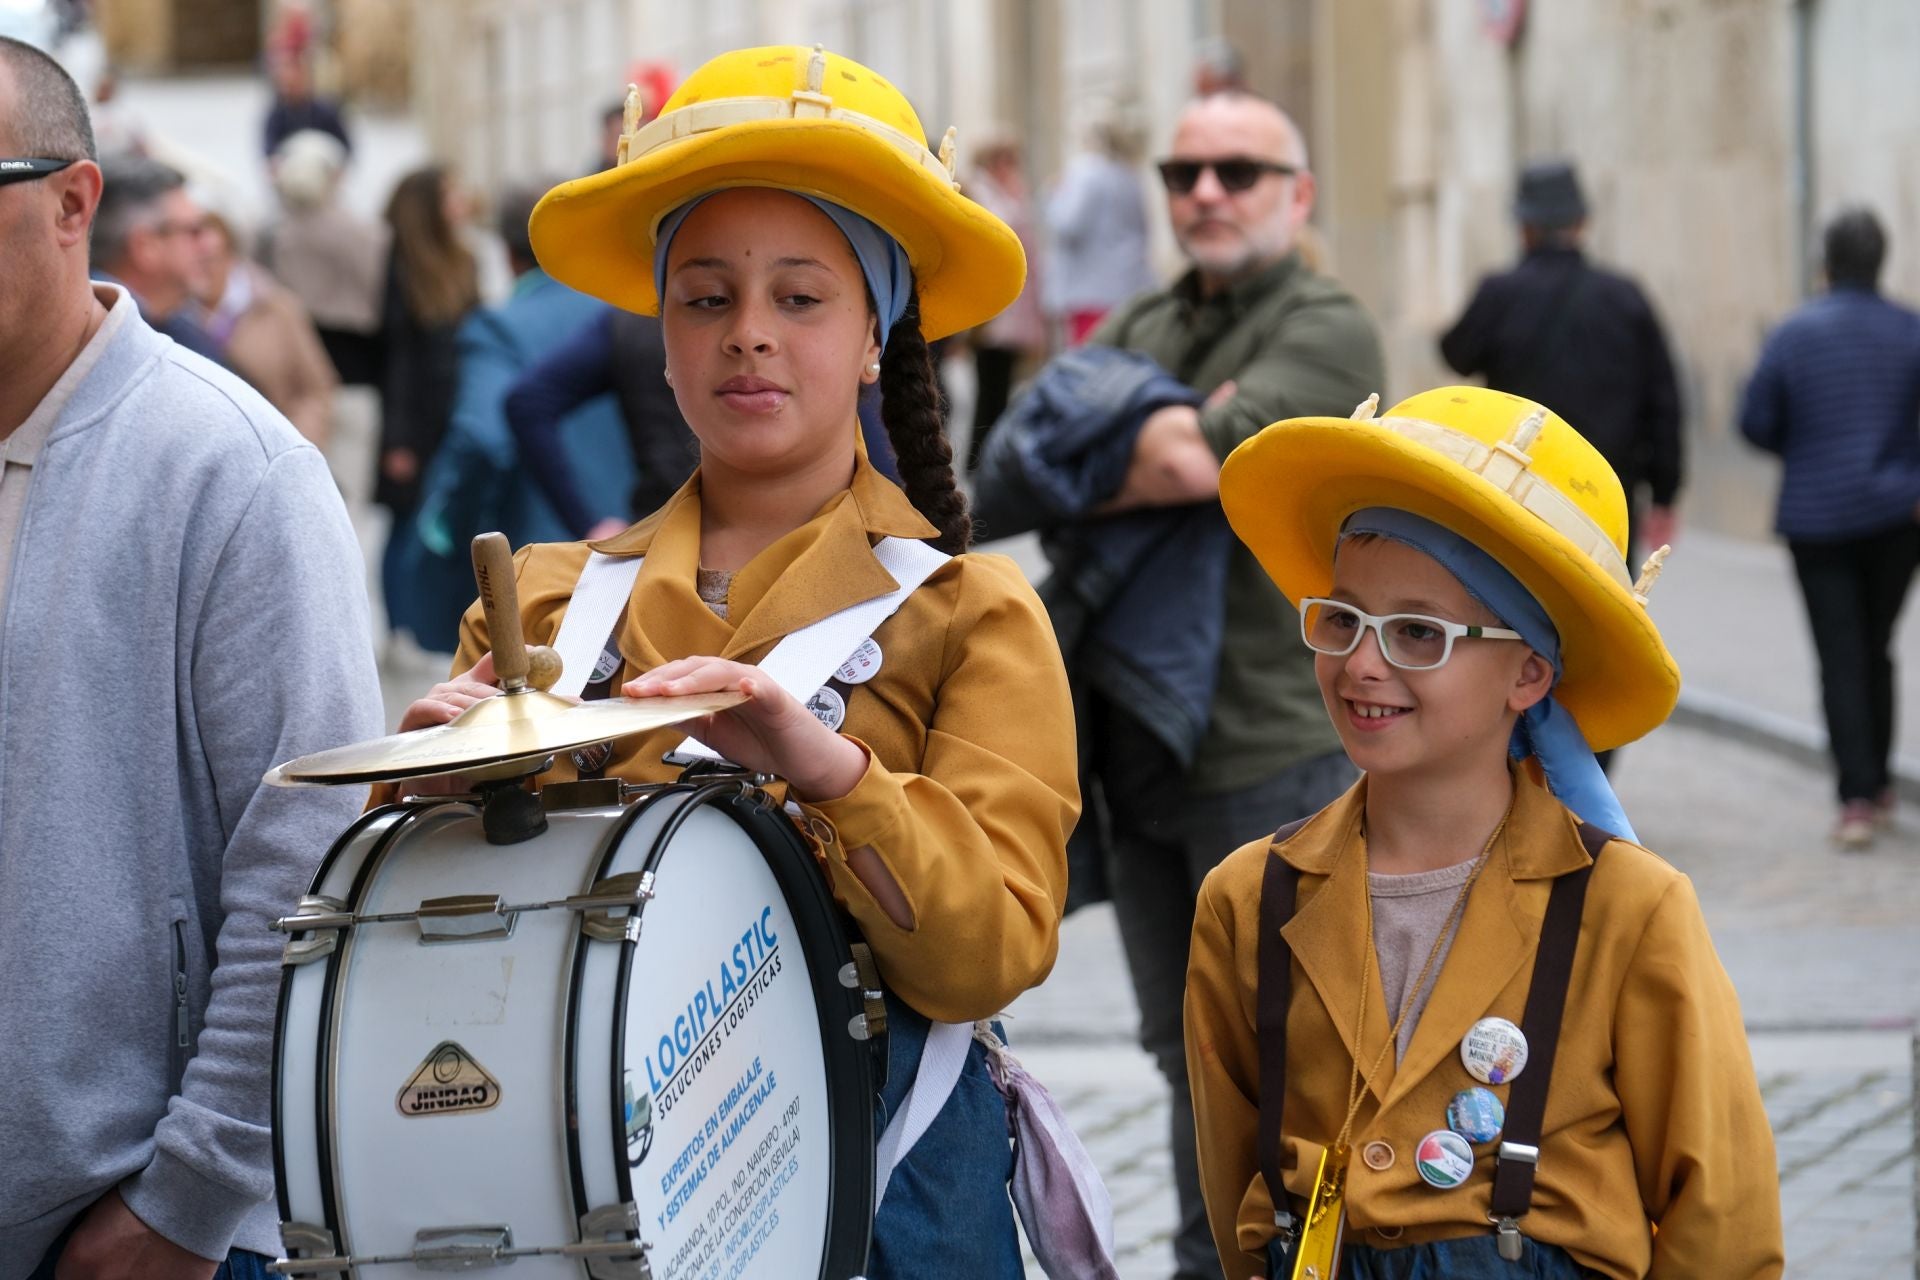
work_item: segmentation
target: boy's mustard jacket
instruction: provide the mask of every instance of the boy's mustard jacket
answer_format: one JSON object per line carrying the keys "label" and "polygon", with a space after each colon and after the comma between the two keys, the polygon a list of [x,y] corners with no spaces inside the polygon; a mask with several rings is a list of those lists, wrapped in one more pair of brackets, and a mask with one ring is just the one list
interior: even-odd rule
{"label": "boy's mustard jacket", "polygon": [[[1777,1165],[1734,990],[1717,957],[1689,879],[1643,848],[1617,839],[1605,847],[1590,883],[1545,1117],[1536,1190],[1522,1233],[1566,1248],[1577,1261],[1608,1277],[1735,1280],[1781,1275],[1783,1260]],[[1370,1066],[1386,1041],[1390,1020],[1367,930],[1367,884],[1361,833],[1365,779],[1284,843],[1256,842],[1234,852],[1206,878],[1198,902],[1185,1005],[1187,1050],[1197,1121],[1201,1179],[1213,1232],[1231,1278],[1266,1276],[1265,1246],[1275,1232],[1270,1195],[1257,1166],[1259,1049],[1255,1031],[1258,918],[1265,859],[1279,855],[1302,872],[1295,915],[1283,931],[1294,955],[1281,1168],[1297,1214],[1310,1190],[1322,1148],[1336,1140],[1344,1116],[1354,1055]],[[1347,1200],[1348,1240],[1379,1248],[1487,1232],[1496,1142],[1477,1146],[1474,1174],[1463,1187],[1440,1191],[1421,1181],[1413,1155],[1423,1135],[1446,1126],[1446,1106],[1457,1092],[1475,1085],[1457,1051],[1475,1021],[1495,1015],[1520,1023],[1552,879],[1589,863],[1574,816],[1522,770],[1510,821],[1470,896],[1459,931],[1402,1062],[1388,1055],[1354,1122]],[[1362,971],[1368,984],[1365,1028],[1354,1034]]]}
{"label": "boy's mustard jacket", "polygon": [[[1065,844],[1079,810],[1073,714],[1062,660],[1045,610],[1015,565],[1001,556],[958,555],[929,578],[873,636],[883,655],[877,675],[851,689],[842,731],[868,747],[869,771],[846,797],[806,807],[835,897],[859,924],[891,989],[930,1019],[963,1022],[995,1014],[1051,971],[1066,888]],[[702,521],[698,473],[658,513],[596,548],[607,554],[646,556],[618,631],[623,683],[665,662],[698,654],[757,663],[788,633],[897,586],[870,550],[880,537],[932,538],[939,532],[861,455],[850,488],[735,574],[724,621],[700,600],[695,583]],[[529,545],[516,555],[517,584],[526,642],[552,643],[590,548],[585,543]],[[618,741],[607,774],[637,781],[666,781],[679,773],[661,759],[684,735],[667,729]],[[914,928],[897,928],[846,865],[846,850],[871,846],[897,878],[913,910]],[[454,671],[465,671],[491,648],[484,617],[477,603],[464,618]],[[542,783],[573,776],[564,753]]]}

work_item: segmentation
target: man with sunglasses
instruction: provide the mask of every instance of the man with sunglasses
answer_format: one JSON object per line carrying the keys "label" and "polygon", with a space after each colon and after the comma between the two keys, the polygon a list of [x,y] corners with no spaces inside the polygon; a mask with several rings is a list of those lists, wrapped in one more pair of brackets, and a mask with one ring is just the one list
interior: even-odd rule
{"label": "man with sunglasses", "polygon": [[[1234,447],[1276,419],[1313,414],[1345,415],[1384,383],[1380,342],[1371,319],[1347,292],[1303,262],[1298,246],[1316,194],[1303,137],[1275,104],[1241,90],[1199,97],[1181,113],[1169,155],[1158,164],[1172,230],[1191,268],[1169,288],[1142,295],[1107,317],[1089,341],[1146,353],[1206,400],[1160,409],[1145,419],[1115,509],[1217,504],[1219,464]],[[1078,690],[1089,711],[1080,730],[1094,753],[1093,778],[1111,819],[1107,871],[1142,1019],[1141,1038],[1173,1089],[1171,1134],[1181,1221],[1173,1247],[1178,1277],[1221,1275],[1199,1190],[1181,1014],[1194,905],[1204,875],[1234,848],[1338,798],[1354,776],[1322,709],[1309,652],[1274,641],[1297,625],[1293,611],[1244,545],[1234,541],[1227,566],[1218,672],[1208,728],[1191,765],[1180,762],[1133,709]]]}
{"label": "man with sunglasses", "polygon": [[278,760],[378,734],[382,717],[368,629],[364,566],[321,455],[245,383],[154,332],[122,285],[89,280],[89,245],[103,186],[84,98],[57,62],[28,45],[0,37],[0,1081],[0,1280],[251,1280],[278,1247],[269,1123],[270,1066],[281,947],[267,923],[294,905],[331,840],[351,822],[363,796],[262,788],[261,774]]}

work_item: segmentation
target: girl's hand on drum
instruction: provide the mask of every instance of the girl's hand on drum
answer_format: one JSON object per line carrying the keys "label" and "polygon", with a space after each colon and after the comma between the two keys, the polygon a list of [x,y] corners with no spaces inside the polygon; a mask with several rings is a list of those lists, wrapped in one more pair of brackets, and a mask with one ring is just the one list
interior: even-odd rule
{"label": "girl's hand on drum", "polygon": [[712,657],[691,657],[662,665],[621,687],[623,695],[634,698],[739,691],[749,699],[739,706],[690,721],[683,728],[735,764],[785,778],[799,798],[815,802],[837,799],[850,792],[867,770],[867,753],[855,742],[826,727],[799,702],[756,667]]}
{"label": "girl's hand on drum", "polygon": [[485,698],[497,695],[500,691],[495,684],[494,659],[489,651],[471,669],[431,688],[427,694],[409,705],[400,721],[399,730],[404,732],[449,722],[468,708]]}

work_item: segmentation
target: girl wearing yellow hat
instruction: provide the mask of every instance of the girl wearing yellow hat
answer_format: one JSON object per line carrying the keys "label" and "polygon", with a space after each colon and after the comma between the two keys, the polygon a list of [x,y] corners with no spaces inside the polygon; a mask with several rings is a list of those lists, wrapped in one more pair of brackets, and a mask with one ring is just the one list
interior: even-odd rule
{"label": "girl wearing yellow hat", "polygon": [[1487,389],[1449,388],[1414,397],[1375,419],[1372,400],[1350,420],[1300,419],[1274,424],[1227,458],[1220,493],[1230,523],[1299,610],[1329,713],[1363,781],[1318,815],[1233,854],[1206,879],[1196,920],[1185,1014],[1203,1185],[1217,1246],[1230,1276],[1386,1278],[1777,1277],[1783,1268],[1777,1167],[1736,1001],[1687,878],[1641,847],[1592,755],[1657,727],[1676,700],[1679,675],[1644,607],[1654,568],[1636,585],[1624,565],[1626,506],[1619,481],[1588,442],[1541,406]]}
{"label": "girl wearing yellow hat", "polygon": [[[942,429],[927,341],[987,320],[1020,292],[1025,266],[1015,233],[957,191],[951,154],[935,156],[903,95],[866,67],[816,49],[764,48],[726,54],[696,71],[645,128],[629,123],[616,168],[555,188],[532,215],[532,241],[543,268],[565,284],[662,319],[669,382],[700,446],[699,470],[664,507],[601,543],[529,546],[516,559],[525,639],[552,643],[590,559],[627,565],[631,592],[595,669],[599,691],[638,696],[741,690],[744,704],[689,725],[616,743],[610,761],[575,761],[639,783],[672,779],[684,731],[730,761],[786,779],[838,899],[871,944],[888,994],[890,1062],[878,1120],[900,1110],[932,1022],[959,1024],[993,1016],[1052,967],[1066,885],[1065,840],[1078,814],[1072,713],[1062,663],[1043,607],[1011,561],[965,553],[971,528]],[[942,1274],[1018,1277],[1023,1269],[1009,1201],[1008,1115],[975,1043],[945,1104],[887,1181],[875,1224],[870,1277],[924,1274],[936,1249]],[[827,687],[789,691],[757,666],[787,635],[898,589],[902,563],[925,565],[937,562]],[[465,617],[455,677],[409,709],[406,728],[443,721],[494,689],[484,617],[476,607]],[[868,464],[855,420],[860,386],[877,381],[905,492]]]}

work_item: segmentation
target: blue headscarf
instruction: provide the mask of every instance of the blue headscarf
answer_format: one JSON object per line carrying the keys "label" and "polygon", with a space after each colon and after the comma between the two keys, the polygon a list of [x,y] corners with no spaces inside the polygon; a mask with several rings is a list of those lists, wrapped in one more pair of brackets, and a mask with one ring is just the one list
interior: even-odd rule
{"label": "blue headscarf", "polygon": [[[862,270],[870,299],[880,320],[879,339],[882,351],[893,327],[906,311],[913,284],[912,270],[906,253],[899,243],[872,221],[837,204],[798,192],[788,192],[812,204],[830,218],[845,236]],[[717,192],[710,192],[677,207],[663,218],[658,229],[653,262],[656,292],[664,304],[668,257],[671,242],[690,213]]]}
{"label": "blue headscarf", "polygon": [[[1530,591],[1488,553],[1465,538],[1426,518],[1392,508],[1370,508],[1354,513],[1342,528],[1341,538],[1365,533],[1386,538],[1427,554],[1453,575],[1472,597],[1494,613],[1504,626],[1520,633],[1524,642],[1552,666],[1556,685],[1562,673],[1560,637],[1550,618]],[[1638,839],[1591,748],[1571,714],[1550,694],[1525,712],[1516,723],[1510,749],[1516,760],[1531,756],[1539,761],[1551,791],[1577,816],[1610,833],[1637,843]]]}

